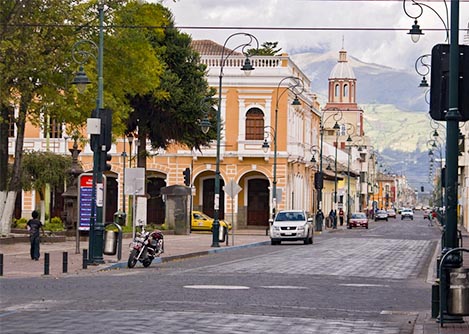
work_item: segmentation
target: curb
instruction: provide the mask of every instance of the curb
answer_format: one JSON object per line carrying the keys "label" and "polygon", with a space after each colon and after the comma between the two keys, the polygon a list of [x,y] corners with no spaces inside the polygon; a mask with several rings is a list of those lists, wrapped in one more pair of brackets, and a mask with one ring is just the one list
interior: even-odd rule
{"label": "curb", "polygon": [[[266,245],[270,244],[270,241],[262,241],[264,242],[259,242],[242,245],[236,246],[232,246],[221,248],[216,248],[205,251],[202,251],[189,253],[161,258],[162,257],[155,258],[151,264],[156,264],[169,262],[177,260],[189,258],[206,255],[225,252],[244,248],[248,248]],[[119,262],[98,270],[96,271],[106,271],[110,270],[117,269],[127,268],[127,261],[123,262]],[[136,266],[143,267],[139,262]]]}

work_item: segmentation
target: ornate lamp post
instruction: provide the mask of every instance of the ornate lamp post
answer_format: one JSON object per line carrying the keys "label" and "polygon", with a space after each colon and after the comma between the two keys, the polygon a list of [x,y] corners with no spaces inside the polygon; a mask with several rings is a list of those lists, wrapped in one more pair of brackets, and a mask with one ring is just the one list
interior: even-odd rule
{"label": "ornate lamp post", "polygon": [[[445,195],[446,213],[445,249],[442,250],[442,257],[449,253],[447,257],[447,261],[440,264],[445,270],[445,275],[442,275],[440,283],[440,324],[442,327],[444,322],[460,322],[463,318],[450,319],[446,314],[446,308],[441,307],[446,304],[449,285],[445,277],[450,268],[460,267],[462,262],[461,252],[452,252],[452,249],[458,248],[457,221],[458,179],[458,139],[459,129],[458,124],[462,117],[459,108],[459,62],[460,58],[459,37],[459,0],[453,0],[451,3],[451,20],[445,20],[451,24],[446,25],[444,20],[441,17],[434,9],[427,5],[425,7],[431,9],[440,19],[445,26],[447,39],[449,42],[449,76],[448,110],[445,117],[447,131],[446,136],[446,158]],[[413,17],[416,22],[423,12],[422,3],[418,3],[411,1],[420,8],[420,15]],[[405,10],[405,0],[404,2],[404,10],[407,16],[412,17]]]}
{"label": "ornate lamp post", "polygon": [[[243,51],[254,41],[256,42],[256,49],[259,49],[259,43],[256,37],[248,33],[234,33],[227,38],[224,43],[221,56],[220,63],[219,85],[218,90],[219,96],[218,100],[217,119],[216,127],[217,131],[216,162],[214,198],[214,219],[212,231],[212,243],[211,247],[219,247],[219,208],[220,186],[220,159],[221,131],[221,112],[222,90],[222,82],[224,65],[227,60],[237,49],[241,48],[246,57],[243,65],[241,69],[247,76],[254,69],[247,54]],[[239,45],[226,54],[224,52],[229,50],[226,47],[229,40],[236,36],[244,36],[249,38],[248,42]]]}
{"label": "ornate lamp post", "polygon": [[[104,263],[103,256],[103,237],[104,233],[103,212],[103,206],[102,199],[97,202],[97,186],[104,187],[102,171],[100,167],[100,159],[101,155],[106,153],[101,151],[100,143],[101,139],[101,134],[91,134],[92,141],[93,159],[93,179],[91,206],[91,211],[89,233],[89,256],[88,260],[90,264],[95,264]],[[104,37],[103,32],[104,10],[104,0],[98,0],[99,24],[99,41],[98,45],[90,40],[80,40],[73,46],[72,57],[75,62],[80,65],[79,71],[71,84],[76,84],[79,91],[83,92],[87,84],[91,83],[83,69],[83,66],[91,56],[97,60],[98,86],[98,94],[97,98],[96,109],[93,114],[94,118],[100,118],[100,110],[103,109],[103,43]],[[86,49],[79,49],[84,44],[90,44],[97,52],[97,56]]]}
{"label": "ornate lamp post", "polygon": [[[320,152],[319,177],[323,180],[323,139],[325,130],[324,126],[329,119],[333,116],[335,123],[332,129],[336,131],[340,129],[338,122],[342,119],[343,115],[339,109],[334,108],[330,110],[328,109],[324,110],[321,116],[320,125]],[[322,186],[317,190],[319,190],[318,195],[318,208],[322,210]],[[324,119],[324,114],[331,111],[331,110],[336,112]],[[321,184],[322,185],[322,181]]]}
{"label": "ornate lamp post", "polygon": [[[277,86],[276,95],[275,115],[274,126],[274,153],[273,176],[273,181],[272,204],[272,218],[276,217],[275,216],[277,203],[277,172],[277,152],[278,148],[277,143],[278,117],[279,100],[285,92],[290,91],[296,95],[291,105],[296,106],[300,105],[300,101],[297,99],[297,95],[301,94],[304,90],[304,85],[303,81],[299,78],[294,76],[288,76],[281,79]],[[280,87],[284,81],[288,81],[287,89],[284,90],[279,94]]]}

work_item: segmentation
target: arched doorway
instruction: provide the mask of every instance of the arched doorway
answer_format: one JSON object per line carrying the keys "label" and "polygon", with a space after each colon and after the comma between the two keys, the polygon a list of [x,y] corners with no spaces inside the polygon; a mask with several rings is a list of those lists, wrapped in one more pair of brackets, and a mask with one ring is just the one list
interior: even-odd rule
{"label": "arched doorway", "polygon": [[118,184],[116,176],[112,175],[106,175],[106,195],[105,220],[106,223],[112,223],[114,218],[114,214],[118,209],[117,202],[118,204]]}
{"label": "arched doorway", "polygon": [[[214,206],[215,184],[215,178],[211,179],[205,179],[203,182],[203,196],[202,211],[206,214],[213,218],[214,214]],[[223,189],[224,185],[224,181],[220,178],[220,187],[219,210],[219,219],[224,219],[225,210],[225,206],[224,199],[225,195]]]}
{"label": "arched doorway", "polygon": [[147,191],[149,198],[147,201],[147,224],[163,224],[165,219],[165,205],[162,199],[161,192],[161,188],[166,186],[166,180],[160,177],[152,177],[147,179]]}
{"label": "arched doorway", "polygon": [[251,179],[247,181],[248,185],[247,204],[247,225],[262,226],[267,226],[269,218],[269,181],[265,179]]}

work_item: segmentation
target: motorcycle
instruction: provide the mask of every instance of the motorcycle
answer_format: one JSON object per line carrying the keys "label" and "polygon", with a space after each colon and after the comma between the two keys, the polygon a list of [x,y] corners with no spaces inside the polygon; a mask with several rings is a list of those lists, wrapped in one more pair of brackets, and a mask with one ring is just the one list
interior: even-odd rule
{"label": "motorcycle", "polygon": [[161,255],[164,251],[164,238],[163,233],[159,230],[155,230],[150,233],[150,232],[144,230],[144,227],[142,227],[142,231],[137,233],[133,241],[130,245],[130,252],[127,265],[128,265],[128,268],[133,268],[139,260],[144,267],[148,267],[152,264],[153,259]]}

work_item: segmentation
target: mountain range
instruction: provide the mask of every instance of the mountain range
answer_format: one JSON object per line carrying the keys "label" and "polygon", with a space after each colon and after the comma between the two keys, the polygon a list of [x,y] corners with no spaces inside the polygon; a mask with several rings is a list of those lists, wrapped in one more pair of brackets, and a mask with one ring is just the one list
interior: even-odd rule
{"label": "mountain range", "polygon": [[[392,68],[384,65],[363,62],[353,56],[347,55],[348,60],[354,71],[357,81],[357,103],[364,111],[364,125],[365,135],[371,138],[374,147],[379,153],[386,171],[406,176],[411,186],[420,190],[423,185],[425,191],[430,190],[432,186],[428,178],[429,171],[428,142],[432,137],[433,130],[430,124],[429,107],[425,99],[426,91],[418,87],[421,78],[416,72]],[[337,64],[338,52],[334,51],[301,51],[303,52],[290,55],[293,60],[312,81],[311,91],[317,94],[322,106],[327,102],[328,78],[333,67]],[[440,136],[444,138],[444,132],[439,130]]]}

